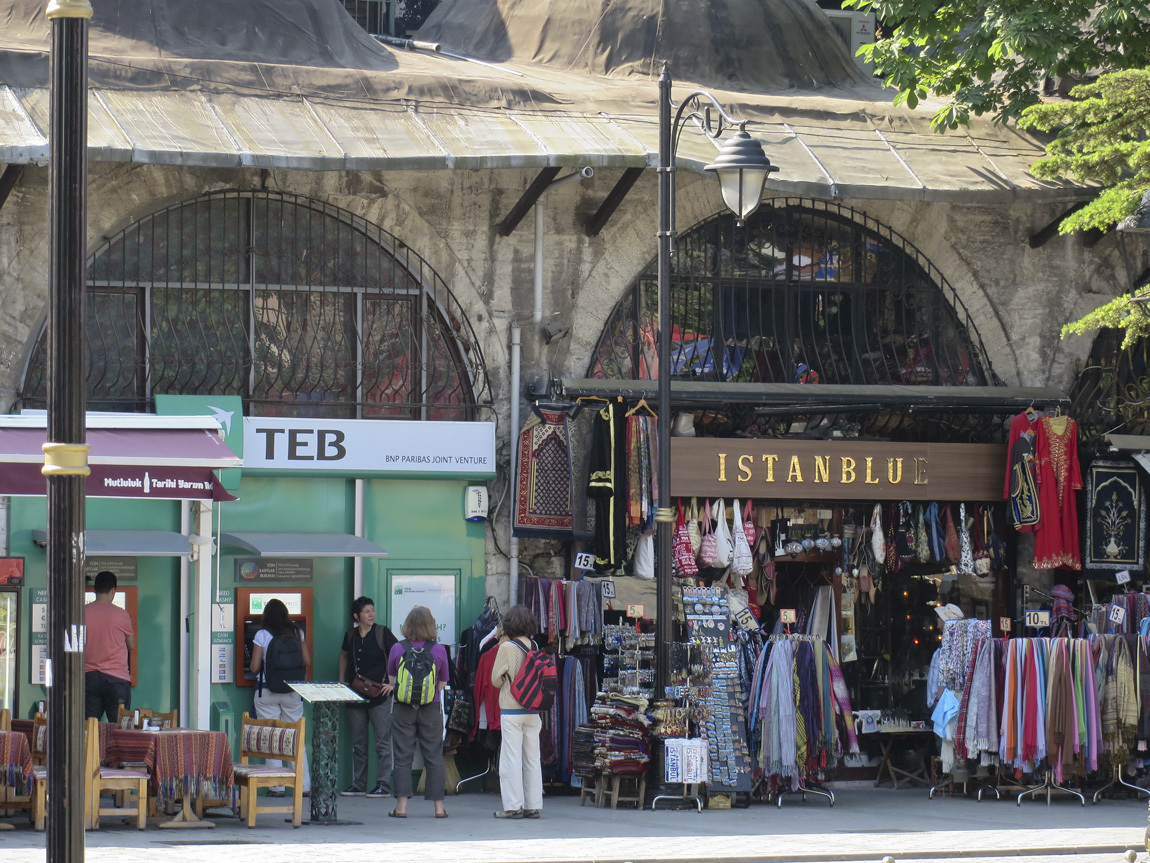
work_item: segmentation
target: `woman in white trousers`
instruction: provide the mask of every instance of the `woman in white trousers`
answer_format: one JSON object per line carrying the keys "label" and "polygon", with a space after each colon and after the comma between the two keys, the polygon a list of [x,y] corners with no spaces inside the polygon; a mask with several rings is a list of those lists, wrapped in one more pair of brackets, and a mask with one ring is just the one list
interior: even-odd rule
{"label": "woman in white trousers", "polygon": [[494,813],[496,818],[539,818],[542,809],[543,795],[539,737],[542,725],[540,713],[522,708],[511,693],[511,683],[518,673],[528,652],[535,648],[530,639],[537,626],[536,619],[526,607],[517,604],[503,616],[503,635],[492,670],[492,684],[500,689],[499,702],[500,707],[501,747],[499,773],[503,809]]}

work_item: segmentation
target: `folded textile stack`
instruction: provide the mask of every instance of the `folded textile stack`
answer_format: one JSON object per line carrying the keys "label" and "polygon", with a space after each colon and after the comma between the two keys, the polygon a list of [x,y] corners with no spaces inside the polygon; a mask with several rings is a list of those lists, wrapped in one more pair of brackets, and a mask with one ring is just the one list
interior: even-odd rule
{"label": "folded textile stack", "polygon": [[635,774],[645,772],[650,759],[650,719],[646,716],[647,700],[641,697],[629,697],[611,693],[599,693],[590,711],[591,722],[577,730],[576,734],[588,728],[593,731],[594,771],[620,774]]}
{"label": "folded textile stack", "polygon": [[591,724],[585,724],[577,727],[573,733],[573,773],[584,778],[592,778],[597,774],[595,752],[595,726]]}

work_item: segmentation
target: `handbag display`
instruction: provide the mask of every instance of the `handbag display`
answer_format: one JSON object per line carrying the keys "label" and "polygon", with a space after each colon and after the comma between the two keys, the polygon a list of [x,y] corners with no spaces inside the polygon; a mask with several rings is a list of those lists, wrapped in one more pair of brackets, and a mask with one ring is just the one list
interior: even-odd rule
{"label": "handbag display", "polygon": [[[462,693],[454,693],[447,718],[446,727],[450,730],[465,734],[470,734],[473,727],[473,714],[471,701]],[[453,690],[445,690],[446,693]]]}
{"label": "handbag display", "polygon": [[754,568],[754,560],[746,534],[739,502],[736,498],[732,506],[733,510],[734,528],[732,538],[732,556],[730,570],[731,576],[740,580],[751,574]]}
{"label": "handbag display", "polygon": [[678,515],[673,540],[672,558],[673,574],[678,577],[693,578],[698,574],[698,567],[692,547],[688,529],[685,518],[681,499],[678,504]]}
{"label": "handbag display", "polygon": [[702,540],[702,535],[700,529],[697,498],[693,497],[691,499],[690,510],[686,526],[691,546],[692,554],[697,558],[699,554]]}
{"label": "handbag display", "polygon": [[720,498],[715,502],[712,514],[714,521],[714,534],[716,541],[715,559],[713,566],[717,568],[724,569],[731,565],[733,553],[733,545],[730,530],[726,517],[726,507],[724,499]]}
{"label": "handbag display", "polygon": [[919,503],[915,509],[915,520],[916,524],[915,547],[916,558],[919,563],[929,563],[931,559],[931,554],[927,532],[923,506]]}
{"label": "handbag display", "polygon": [[717,539],[714,534],[711,521],[711,505],[709,499],[705,502],[702,527],[702,535],[698,560],[699,566],[706,568],[715,566],[717,547]]}

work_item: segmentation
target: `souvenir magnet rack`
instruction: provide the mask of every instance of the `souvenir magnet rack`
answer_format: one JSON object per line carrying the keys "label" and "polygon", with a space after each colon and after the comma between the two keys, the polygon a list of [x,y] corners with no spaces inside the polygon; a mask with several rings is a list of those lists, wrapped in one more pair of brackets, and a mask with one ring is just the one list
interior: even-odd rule
{"label": "souvenir magnet rack", "polygon": [[[656,810],[656,804],[661,800],[684,802],[693,800],[699,813],[703,812],[703,801],[697,792],[698,784],[685,782],[675,783],[666,780],[666,752],[664,748],[664,777],[667,784],[681,784],[681,789],[679,795],[667,794],[659,794],[653,797],[651,803],[652,812]],[[691,698],[692,682],[691,643],[687,642],[681,645],[685,652],[685,660],[682,666],[687,669],[685,681],[682,685],[683,705],[686,712],[686,734],[690,733],[692,710]],[[671,649],[675,646],[669,643],[666,649]],[[689,793],[692,789],[696,793]]]}

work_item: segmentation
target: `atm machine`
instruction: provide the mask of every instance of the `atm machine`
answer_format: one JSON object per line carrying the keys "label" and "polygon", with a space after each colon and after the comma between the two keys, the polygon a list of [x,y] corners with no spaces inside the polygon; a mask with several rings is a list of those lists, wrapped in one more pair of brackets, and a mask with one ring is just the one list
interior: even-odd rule
{"label": "atm machine", "polygon": [[[312,634],[312,607],[313,589],[309,587],[289,587],[269,586],[253,588],[238,588],[236,592],[236,610],[237,620],[236,631],[242,635],[243,649],[236,654],[237,667],[234,679],[237,686],[253,687],[257,676],[249,670],[255,634],[260,630],[264,605],[272,599],[278,599],[285,603],[290,617],[304,634],[305,642],[314,653],[314,648],[311,644]],[[307,679],[312,680],[310,667]]]}

